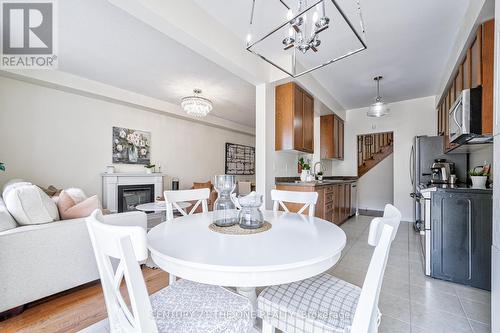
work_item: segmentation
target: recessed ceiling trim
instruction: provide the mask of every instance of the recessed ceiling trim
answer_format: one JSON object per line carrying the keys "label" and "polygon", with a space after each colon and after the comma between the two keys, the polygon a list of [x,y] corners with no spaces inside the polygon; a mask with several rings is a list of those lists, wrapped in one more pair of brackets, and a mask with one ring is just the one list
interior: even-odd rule
{"label": "recessed ceiling trim", "polygon": [[161,114],[209,126],[223,129],[247,135],[255,136],[255,128],[242,125],[213,115],[209,115],[201,119],[187,116],[180,106],[168,102],[102,83],[64,72],[54,70],[50,71],[20,70],[0,70],[0,76],[31,83],[50,88],[77,94],[82,96],[100,99],[110,102]]}

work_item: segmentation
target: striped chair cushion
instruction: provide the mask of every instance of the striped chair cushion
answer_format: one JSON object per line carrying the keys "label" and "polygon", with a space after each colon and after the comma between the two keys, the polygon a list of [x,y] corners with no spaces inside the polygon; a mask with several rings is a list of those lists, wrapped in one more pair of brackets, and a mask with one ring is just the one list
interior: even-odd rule
{"label": "striped chair cushion", "polygon": [[355,312],[361,289],[356,286],[327,274],[322,274],[312,278],[288,284],[268,287],[258,296],[258,306],[259,316],[265,319],[274,327],[287,333],[300,332],[344,332],[345,328],[349,329]]}

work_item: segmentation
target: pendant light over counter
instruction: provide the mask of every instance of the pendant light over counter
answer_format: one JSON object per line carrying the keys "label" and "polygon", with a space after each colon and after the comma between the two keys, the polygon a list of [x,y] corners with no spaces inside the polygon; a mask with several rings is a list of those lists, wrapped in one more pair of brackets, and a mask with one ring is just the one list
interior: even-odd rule
{"label": "pendant light over counter", "polygon": [[380,82],[383,78],[382,76],[378,76],[373,79],[377,82],[377,96],[374,103],[371,105],[367,113],[368,118],[369,117],[375,117],[379,118],[385,116],[389,113],[389,109],[387,104],[383,102],[382,98],[380,95]]}

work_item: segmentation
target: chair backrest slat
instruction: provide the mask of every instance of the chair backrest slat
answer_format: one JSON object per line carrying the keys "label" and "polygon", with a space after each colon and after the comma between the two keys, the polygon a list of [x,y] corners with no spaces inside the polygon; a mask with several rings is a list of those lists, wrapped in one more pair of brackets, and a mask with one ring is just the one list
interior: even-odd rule
{"label": "chair backrest slat", "polygon": [[[111,331],[115,331],[135,333],[146,332],[158,332],[147,290],[138,262],[146,259],[148,254],[147,249],[146,231],[142,227],[109,225],[105,224],[101,212],[97,209],[86,220],[87,226],[94,251],[103,290]],[[130,302],[130,309],[122,295],[120,288],[124,280]],[[113,270],[112,259],[117,260],[119,265]]]}
{"label": "chair backrest slat", "polygon": [[289,203],[304,204],[298,211],[299,214],[302,214],[308,208],[308,216],[315,216],[315,205],[317,201],[318,197],[318,192],[307,192],[291,191],[275,190],[271,190],[271,198],[273,201],[273,210],[278,211],[281,206],[285,212],[289,212],[289,210],[285,203]]}
{"label": "chair backrest slat", "polygon": [[[203,213],[208,212],[208,201],[210,194],[210,190],[207,188],[203,188],[201,189],[182,190],[170,191],[165,191],[164,196],[166,204],[166,220],[169,221],[173,220],[174,216],[173,212],[175,207],[183,216],[192,215],[201,204]],[[188,212],[179,206],[178,202],[186,202],[189,201],[196,201],[192,208]]]}
{"label": "chair backrest slat", "polygon": [[389,225],[383,225],[383,230],[379,241],[375,249],[366,275],[353,319],[350,333],[362,333],[377,332],[379,318],[378,305],[381,287],[390,249],[392,238],[393,227]]}
{"label": "chair backrest slat", "polygon": [[368,240],[368,244],[372,246],[376,246],[381,236],[383,228],[383,225],[389,225],[393,227],[391,242],[395,239],[399,226],[402,216],[399,210],[391,204],[387,204],[384,210],[384,214],[382,218],[374,218],[370,225]]}

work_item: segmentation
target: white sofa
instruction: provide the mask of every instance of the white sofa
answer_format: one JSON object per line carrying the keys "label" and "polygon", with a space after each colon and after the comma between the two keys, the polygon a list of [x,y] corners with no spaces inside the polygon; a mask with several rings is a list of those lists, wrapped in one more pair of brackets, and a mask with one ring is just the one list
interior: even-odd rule
{"label": "white sofa", "polygon": [[[0,313],[34,301],[98,279],[99,277],[92,248],[84,218],[59,221],[36,225],[19,226],[9,230],[0,231]],[[105,216],[106,223],[117,225],[130,225],[146,227],[147,221],[146,214],[141,212],[130,212]],[[4,210],[0,215],[5,225],[10,217]]]}

